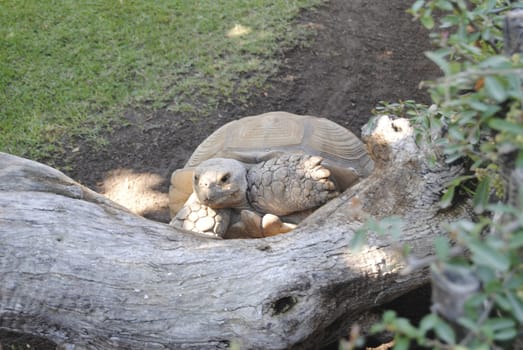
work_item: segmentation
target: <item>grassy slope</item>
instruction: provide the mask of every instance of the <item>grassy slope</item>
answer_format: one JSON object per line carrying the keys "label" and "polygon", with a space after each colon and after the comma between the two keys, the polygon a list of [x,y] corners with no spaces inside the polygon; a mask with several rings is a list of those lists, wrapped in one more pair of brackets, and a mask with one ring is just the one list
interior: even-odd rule
{"label": "grassy slope", "polygon": [[298,38],[300,33],[296,27],[290,30],[289,24],[300,8],[317,4],[322,0],[168,0],[144,1],[120,0],[96,0],[81,2],[74,0],[30,1],[0,0],[0,118],[0,151],[40,159],[61,152],[60,140],[78,136],[100,141],[100,130],[120,121],[118,117],[124,107],[166,108],[203,114],[211,110],[218,98],[226,98],[262,83],[278,64],[274,53]]}

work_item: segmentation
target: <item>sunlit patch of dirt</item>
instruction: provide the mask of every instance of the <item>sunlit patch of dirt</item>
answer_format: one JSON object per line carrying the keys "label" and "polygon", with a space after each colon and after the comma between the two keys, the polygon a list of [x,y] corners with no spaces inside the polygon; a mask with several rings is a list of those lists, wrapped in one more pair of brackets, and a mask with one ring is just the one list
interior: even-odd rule
{"label": "sunlit patch of dirt", "polygon": [[134,213],[143,216],[148,216],[155,212],[168,209],[168,194],[159,190],[164,180],[160,175],[148,172],[137,172],[130,169],[117,169],[108,173],[100,186],[100,192],[110,199],[132,211]]}

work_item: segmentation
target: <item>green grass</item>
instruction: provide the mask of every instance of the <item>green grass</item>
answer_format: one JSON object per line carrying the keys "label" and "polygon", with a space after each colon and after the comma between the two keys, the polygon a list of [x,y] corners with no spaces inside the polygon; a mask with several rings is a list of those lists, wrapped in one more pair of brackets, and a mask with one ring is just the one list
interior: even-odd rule
{"label": "green grass", "polygon": [[[276,70],[279,62],[275,53],[303,37],[303,29],[289,25],[301,8],[319,4],[321,0],[167,0],[143,1],[121,0],[46,0],[0,0],[0,151],[38,159],[44,159],[61,152],[63,140],[78,137],[102,143],[102,131],[122,122],[121,115],[125,108],[161,108],[198,115],[209,113],[220,99],[229,99],[263,83],[268,75]],[[233,28],[240,29],[240,35],[230,35]]]}

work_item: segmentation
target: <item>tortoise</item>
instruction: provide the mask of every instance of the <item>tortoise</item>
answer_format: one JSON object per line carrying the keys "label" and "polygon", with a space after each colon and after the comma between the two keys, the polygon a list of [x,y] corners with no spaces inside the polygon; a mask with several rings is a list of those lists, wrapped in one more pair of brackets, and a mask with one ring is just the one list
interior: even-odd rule
{"label": "tortoise", "polygon": [[261,115],[245,117],[225,124],[213,133],[198,146],[184,167],[173,172],[169,192],[169,204],[172,218],[171,225],[200,233],[227,238],[240,237],[260,237],[287,232],[312,211],[371,173],[374,165],[362,142],[347,129],[327,119],[281,112],[270,112]]}

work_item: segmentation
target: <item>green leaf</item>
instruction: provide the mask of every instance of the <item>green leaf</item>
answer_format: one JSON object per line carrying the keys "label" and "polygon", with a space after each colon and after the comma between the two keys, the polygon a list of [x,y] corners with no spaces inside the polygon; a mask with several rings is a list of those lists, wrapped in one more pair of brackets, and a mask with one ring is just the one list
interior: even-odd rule
{"label": "green leaf", "polygon": [[457,25],[460,21],[460,17],[456,15],[452,14],[442,17],[441,19],[441,23],[440,28],[448,28]]}
{"label": "green leaf", "polygon": [[463,158],[463,154],[457,153],[456,150],[454,154],[450,153],[449,154],[445,159],[445,161],[448,165],[449,164],[459,159]]}
{"label": "green leaf", "polygon": [[487,209],[491,211],[493,211],[504,214],[509,214],[516,215],[520,212],[517,208],[507,205],[499,203],[493,203],[488,205]]}
{"label": "green leaf", "polygon": [[495,302],[502,310],[509,311],[511,310],[511,306],[510,303],[506,297],[501,295],[502,294],[494,294],[493,298]]}
{"label": "green leaf", "polygon": [[353,237],[349,242],[349,246],[352,251],[357,251],[361,249],[366,242],[367,244],[367,234],[366,236],[367,231],[363,229],[357,229]]}
{"label": "green leaf", "polygon": [[523,275],[519,274],[513,274],[505,283],[505,285],[506,289],[519,290],[523,292]]}
{"label": "green leaf", "polygon": [[394,345],[393,350],[408,350],[409,348],[410,341],[408,338],[399,336],[396,336],[394,339]]}
{"label": "green leaf", "polygon": [[478,324],[469,318],[463,317],[462,317],[458,319],[458,324],[459,324],[469,330],[475,331],[478,327]]}
{"label": "green leaf", "polygon": [[382,323],[376,323],[372,325],[370,329],[370,334],[375,334],[380,333],[386,330],[387,327]]}
{"label": "green leaf", "polygon": [[421,320],[420,324],[419,329],[422,335],[425,335],[427,331],[433,329],[438,321],[438,317],[434,314],[433,315],[432,313],[427,315]]}
{"label": "green leaf", "polygon": [[478,265],[487,266],[499,271],[507,271],[510,266],[510,261],[508,256],[501,253],[484,243],[478,240],[471,240],[468,245],[468,246],[472,253],[472,260]]}
{"label": "green leaf", "polygon": [[458,186],[466,181],[476,178],[472,175],[464,175],[462,176],[458,176],[452,179],[451,183],[450,181],[450,186]]}
{"label": "green leaf", "polygon": [[485,85],[485,90],[488,95],[499,103],[500,103],[506,100],[507,96],[507,92],[502,84],[497,77],[489,76],[484,79]]}
{"label": "green leaf", "polygon": [[507,291],[506,294],[508,301],[509,302],[511,306],[511,310],[513,314],[516,318],[520,324],[523,324],[523,304],[521,300],[515,295],[510,291]]}
{"label": "green leaf", "polygon": [[487,299],[487,295],[483,293],[479,292],[476,292],[476,293],[472,295],[466,300],[465,305],[468,307],[473,307],[478,311],[484,304]]}
{"label": "green leaf", "polygon": [[479,125],[475,125],[469,132],[469,140],[471,144],[478,144],[481,138],[481,131]]}
{"label": "green leaf", "polygon": [[494,270],[485,266],[477,266],[476,271],[477,276],[478,276],[483,283],[487,283],[497,278],[496,273]]}
{"label": "green leaf", "polygon": [[456,125],[455,126],[453,125],[448,129],[449,137],[450,135],[453,140],[463,141],[465,139],[464,134],[463,128]]}
{"label": "green leaf", "polygon": [[502,282],[498,279],[491,279],[489,282],[485,283],[483,288],[485,292],[490,294],[502,290],[503,288]]}
{"label": "green leaf", "polygon": [[[519,151],[516,159],[516,168],[523,168],[523,150],[519,149],[521,150]],[[520,195],[521,203],[522,205],[523,203],[523,197],[522,198],[521,196],[523,196],[523,191],[522,192]]]}
{"label": "green leaf", "polygon": [[424,27],[430,30],[431,29],[434,27],[434,20],[431,14],[427,11],[420,19],[421,22]]}
{"label": "green leaf", "polygon": [[500,131],[505,132],[516,135],[520,135],[523,134],[523,125],[521,124],[505,120],[505,119],[494,118],[490,120],[488,124],[490,128]]}
{"label": "green leaf", "polygon": [[450,204],[451,206],[455,191],[455,186],[450,186],[443,195],[439,203],[439,206],[444,209],[450,207]]}
{"label": "green leaf", "polygon": [[459,9],[464,11],[467,10],[467,3],[463,0],[457,0],[455,1],[459,8]]}
{"label": "green leaf", "polygon": [[466,301],[464,307],[465,305],[465,310],[467,317],[468,318],[472,320],[477,320],[482,309],[483,309],[484,303],[487,299],[487,297],[484,293],[476,292],[477,293],[471,295]]}
{"label": "green leaf", "polygon": [[477,187],[473,200],[473,205],[475,213],[482,213],[488,205],[489,194],[490,190],[490,177],[487,176],[481,181]]}
{"label": "green leaf", "polygon": [[429,119],[430,125],[430,129],[435,131],[439,130],[443,127],[443,123],[441,118],[437,116],[433,117],[428,117]]}
{"label": "green leaf", "polygon": [[493,339],[494,333],[494,331],[488,327],[484,326],[482,326],[480,327],[480,331],[485,337],[485,338],[490,340]]}
{"label": "green leaf", "polygon": [[397,330],[410,338],[416,338],[418,335],[417,329],[411,325],[411,324],[408,319],[402,318],[398,318],[395,322],[395,326]]}
{"label": "green leaf", "polygon": [[523,247],[523,232],[519,232],[512,234],[510,237],[509,245],[509,249],[517,249]]}
{"label": "green leaf", "polygon": [[453,7],[450,1],[446,0],[439,0],[438,2],[437,0],[436,6],[437,8],[448,11],[452,11],[453,9]]}
{"label": "green leaf", "polygon": [[442,261],[446,261],[448,258],[450,249],[447,237],[443,236],[440,236],[435,238],[435,249],[438,260]]}
{"label": "green leaf", "polygon": [[389,216],[391,217],[386,217],[382,219],[381,218],[380,225],[382,227],[382,231],[391,235],[391,236],[395,241],[399,240],[401,236],[403,231],[402,230],[403,221],[399,217],[395,216]]}
{"label": "green leaf", "polygon": [[517,333],[516,329],[514,328],[508,328],[495,333],[493,337],[494,337],[494,340],[503,341],[505,341],[510,340],[516,337]]}
{"label": "green leaf", "polygon": [[435,326],[434,330],[438,337],[444,341],[449,344],[454,344],[455,342],[455,334],[453,330],[447,323],[442,320],[435,325]]}
{"label": "green leaf", "polygon": [[481,53],[481,49],[473,45],[469,45],[464,43],[463,42],[460,46],[465,50],[472,54],[476,55],[480,55]]}
{"label": "green leaf", "polygon": [[488,0],[486,4],[486,8],[485,10],[489,12],[493,10],[497,3],[497,0]]}
{"label": "green leaf", "polygon": [[480,68],[499,68],[508,64],[510,64],[510,62],[505,56],[497,55],[496,56],[492,56],[488,58],[481,62],[478,66]]}
{"label": "green leaf", "polygon": [[490,40],[491,36],[491,28],[489,27],[485,27],[481,33],[481,35],[482,39],[486,40]]}
{"label": "green leaf", "polygon": [[[454,350],[470,350],[470,348],[465,346],[460,345],[456,345],[453,349]],[[477,350],[483,350],[481,349],[474,349]]]}
{"label": "green leaf", "polygon": [[511,75],[507,77],[509,86],[508,93],[510,96],[516,99],[523,99],[523,92],[521,88],[522,82],[522,80],[520,76],[516,75]]}
{"label": "green leaf", "polygon": [[383,322],[387,323],[391,323],[396,320],[396,312],[391,310],[387,310],[383,315]]}
{"label": "green leaf", "polygon": [[[491,349],[488,344],[482,343],[478,343],[478,342],[477,338],[475,342],[473,342],[473,346],[472,349],[477,350],[491,350]],[[463,347],[459,346],[461,347],[456,347],[455,350],[469,350],[472,348],[470,347]]]}
{"label": "green leaf", "polygon": [[411,5],[411,10],[413,13],[417,13],[423,6],[425,4],[425,0],[416,0],[412,6]]}
{"label": "green leaf", "polygon": [[491,318],[486,321],[484,325],[490,328],[495,331],[496,331],[508,328],[512,328],[516,325],[514,320],[513,319],[505,318]]}
{"label": "green leaf", "polygon": [[490,110],[490,106],[487,104],[475,99],[470,99],[472,100],[468,101],[469,106],[475,110],[482,112],[485,112]]}
{"label": "green leaf", "polygon": [[458,113],[459,117],[459,118],[457,121],[459,125],[463,125],[469,123],[473,123],[476,121],[474,120],[477,114],[477,112],[472,110],[466,110]]}
{"label": "green leaf", "polygon": [[446,56],[447,52],[442,53],[433,51],[428,51],[430,52],[425,52],[425,55],[437,65],[445,74],[446,75],[450,74],[450,67],[449,62],[443,57]]}
{"label": "green leaf", "polygon": [[491,117],[497,113],[497,112],[502,108],[497,105],[487,105],[487,107],[485,110],[484,109],[480,115],[482,121],[483,121]]}

